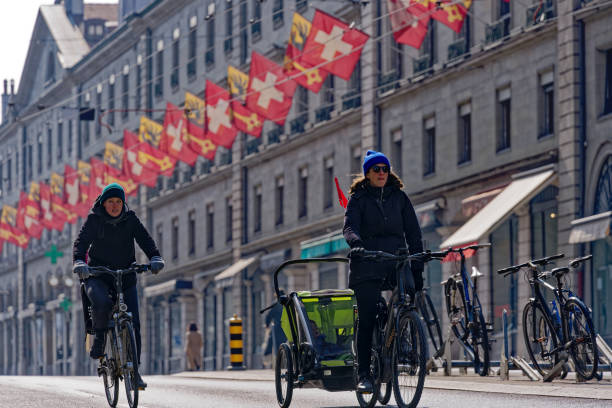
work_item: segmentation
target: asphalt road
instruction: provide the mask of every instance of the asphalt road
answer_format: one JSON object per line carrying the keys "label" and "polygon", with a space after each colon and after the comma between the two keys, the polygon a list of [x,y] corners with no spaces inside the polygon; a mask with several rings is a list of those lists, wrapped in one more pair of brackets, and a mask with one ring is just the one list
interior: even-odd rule
{"label": "asphalt road", "polygon": [[[148,408],[203,407],[272,408],[277,406],[275,396],[274,383],[270,381],[251,381],[200,379],[171,376],[149,376],[145,378],[149,385],[148,389],[141,393],[140,407]],[[64,408],[107,407],[101,380],[94,377],[0,377],[0,408]],[[483,408],[488,407],[503,408],[552,407],[556,406],[571,407],[612,407],[612,401],[605,401],[589,399],[530,396],[481,392],[452,391],[425,388],[419,407]],[[315,389],[300,389],[295,390],[291,407],[302,408],[324,407],[335,408],[353,407],[358,406],[354,393],[348,392],[332,393]],[[121,389],[118,407],[127,407],[124,390]]]}

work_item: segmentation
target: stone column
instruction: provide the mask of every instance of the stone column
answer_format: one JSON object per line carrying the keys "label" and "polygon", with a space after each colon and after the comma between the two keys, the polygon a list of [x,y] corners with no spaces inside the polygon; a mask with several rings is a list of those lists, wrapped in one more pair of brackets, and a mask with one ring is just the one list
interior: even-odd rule
{"label": "stone column", "polygon": [[23,340],[23,318],[19,316],[19,312],[23,310],[25,306],[24,303],[24,295],[25,289],[24,285],[26,277],[25,276],[23,253],[23,248],[17,248],[18,263],[17,296],[17,313],[15,313],[17,320],[17,330],[14,337],[16,342],[16,352],[15,356],[17,360],[17,374],[21,375],[25,374],[25,368],[23,362],[23,353],[24,349]]}
{"label": "stone column", "polygon": [[255,341],[254,337],[255,333],[250,329],[254,320],[256,315],[260,311],[253,310],[251,299],[252,299],[253,289],[253,284],[252,280],[246,280],[243,282],[245,290],[246,312],[246,316],[238,316],[242,318],[243,330],[243,346],[244,366],[250,368],[254,368],[253,363],[254,356],[251,351],[253,349],[253,345]]}
{"label": "stone column", "polygon": [[161,360],[161,367],[160,374],[169,374],[170,352],[171,344],[170,337],[171,335],[169,330],[170,326],[169,322],[170,316],[169,303],[167,299],[162,300],[158,307],[159,307],[163,316],[163,320],[164,324],[163,329],[165,330],[160,330],[160,341],[163,346],[163,354],[160,356]]}
{"label": "stone column", "polygon": [[224,343],[224,336],[228,336],[229,334],[225,332],[224,322],[223,305],[223,287],[216,287],[215,289],[217,305],[217,323],[216,332],[217,336],[216,347],[216,366],[218,370],[224,369],[223,365]]}
{"label": "stone column", "polygon": [[[366,43],[362,51],[361,60],[361,91],[362,107],[361,130],[362,128],[361,146],[364,153],[368,149],[374,149],[376,145],[375,101],[376,87],[375,58],[376,58],[375,47],[375,41],[371,40]],[[370,2],[367,6],[361,8],[361,22],[365,30],[369,34],[374,33],[374,24],[373,19],[374,3]]]}
{"label": "stone column", "polygon": [[[516,339],[515,348],[517,356],[527,356],[525,346],[523,339],[522,316],[522,312],[526,303],[531,296],[531,287],[528,281],[522,278],[522,271],[517,274],[517,301],[516,310],[517,316]],[[517,258],[518,262],[524,262],[523,260],[531,259],[531,220],[528,206],[524,206],[516,211],[518,218],[518,242],[519,242]]]}
{"label": "stone column", "polygon": [[242,154],[243,144],[243,137],[237,137],[232,147],[232,195],[231,199],[232,203],[232,253],[234,262],[241,258],[241,246],[243,242],[243,192],[243,185],[248,182],[243,178],[243,168],[240,163]]}

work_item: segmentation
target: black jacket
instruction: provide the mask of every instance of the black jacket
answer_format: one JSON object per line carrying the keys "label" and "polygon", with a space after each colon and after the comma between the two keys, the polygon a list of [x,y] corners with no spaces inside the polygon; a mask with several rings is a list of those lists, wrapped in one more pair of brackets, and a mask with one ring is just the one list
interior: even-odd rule
{"label": "black jacket", "polygon": [[[73,247],[73,261],[80,260],[85,261],[88,252],[88,262],[90,266],[104,266],[114,269],[128,268],[135,260],[135,252],[134,239],[149,259],[154,256],[160,256],[160,253],[151,237],[134,212],[125,205],[120,216],[116,218],[110,217],[99,201],[96,201],[80,231]],[[125,275],[123,282],[124,290],[136,284],[136,274]],[[101,277],[112,287],[113,283],[112,278],[105,276]]]}
{"label": "black jacket", "polygon": [[[407,196],[398,186],[389,183],[383,188],[373,187],[365,180],[357,188],[350,198],[346,209],[343,233],[350,248],[363,247],[367,250],[378,250],[393,253],[398,249],[407,247],[411,253],[418,253],[423,251],[420,227],[413,207]],[[371,280],[382,280],[390,273],[394,272],[394,262],[377,262],[358,260],[350,260],[349,287],[353,288],[356,284]],[[422,277],[423,266],[422,262],[412,262],[413,275]]]}

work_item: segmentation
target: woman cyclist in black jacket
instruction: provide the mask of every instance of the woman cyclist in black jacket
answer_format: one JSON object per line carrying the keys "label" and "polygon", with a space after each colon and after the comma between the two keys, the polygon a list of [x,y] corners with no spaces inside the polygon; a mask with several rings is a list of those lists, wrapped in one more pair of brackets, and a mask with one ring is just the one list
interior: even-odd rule
{"label": "woman cyclist in black jacket", "polygon": [[[136,261],[134,239],[150,260],[152,273],[157,273],[165,266],[155,243],[134,212],[128,209],[123,188],[115,182],[105,187],[101,195],[97,198],[91,211],[83,225],[73,246],[73,272],[81,276],[87,272],[86,256],[89,258],[89,266],[104,266],[114,270],[127,268]],[[104,355],[104,339],[113,303],[109,295],[114,291],[114,282],[111,276],[88,277],[84,281],[86,294],[92,307],[92,319],[95,332],[94,341],[90,351],[91,358],[98,359]],[[140,361],[141,342],[136,273],[123,276],[124,301],[132,315],[138,353],[138,360]],[[140,390],[147,387],[139,374],[137,379]]]}
{"label": "woman cyclist in black jacket", "polygon": [[[350,189],[350,196],[345,215],[343,234],[352,251],[367,250],[377,250],[394,253],[401,248],[408,248],[411,253],[423,252],[421,232],[413,206],[407,196],[402,190],[403,184],[399,177],[391,171],[390,163],[384,153],[368,150],[363,163],[363,174],[354,179]],[[395,262],[374,262],[356,258],[350,260],[349,287],[355,291],[359,316],[359,328],[357,338],[359,376],[358,391],[371,393],[373,388],[369,373],[371,354],[371,343],[376,315],[376,305],[383,289],[390,289],[395,286]],[[423,263],[412,261],[411,266],[414,282],[414,290],[421,290],[423,286]]]}

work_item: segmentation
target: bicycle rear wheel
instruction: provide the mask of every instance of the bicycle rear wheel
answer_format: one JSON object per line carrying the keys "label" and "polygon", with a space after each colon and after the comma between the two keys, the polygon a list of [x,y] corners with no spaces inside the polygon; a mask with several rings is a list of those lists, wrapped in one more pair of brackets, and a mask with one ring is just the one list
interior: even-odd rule
{"label": "bicycle rear wheel", "polygon": [[392,359],[392,378],[394,395],[398,407],[403,408],[413,408],[417,406],[423,390],[426,371],[427,344],[420,318],[414,311],[408,311],[402,313],[399,318],[399,323],[397,335],[394,341]]}
{"label": "bicycle rear wheel", "polygon": [[480,310],[474,313],[474,328],[472,329],[471,344],[474,354],[474,358],[473,360],[475,373],[481,376],[487,376],[490,368],[490,358],[488,336],[486,324],[482,312]]}
{"label": "bicycle rear wheel", "polygon": [[[369,370],[370,379],[372,383],[373,391],[372,393],[367,394],[356,391],[356,396],[361,408],[371,408],[375,406],[379,396],[380,384],[379,380],[382,368],[380,358],[378,351],[378,345],[377,336],[379,332],[377,327],[375,326],[372,336],[371,355],[371,360]],[[359,328],[359,319],[356,323],[357,329],[355,332],[355,337],[356,339]],[[360,380],[358,377],[356,383]]]}
{"label": "bicycle rear wheel", "polygon": [[105,393],[107,401],[110,407],[116,407],[118,401],[119,391],[119,379],[117,373],[115,355],[113,349],[113,335],[111,330],[108,330],[105,339],[105,357],[102,359],[98,368],[98,372],[102,377],[105,389]]}
{"label": "bicycle rear wheel", "polygon": [[462,283],[450,278],[445,284],[445,296],[448,315],[452,330],[457,339],[464,343],[467,341],[469,336],[468,321],[466,312],[467,308]]}
{"label": "bicycle rear wheel", "polygon": [[287,343],[280,344],[280,346],[276,356],[275,369],[275,384],[277,399],[280,408],[288,408],[291,402],[293,390],[293,379],[295,374],[293,367],[293,359],[291,349]]}
{"label": "bicycle rear wheel", "polygon": [[131,323],[125,322],[122,327],[120,333],[123,349],[122,368],[124,384],[127,398],[130,408],[135,408],[138,406],[139,392],[137,381],[138,377],[138,357],[134,332]]}
{"label": "bicycle rear wheel", "polygon": [[525,344],[534,367],[543,377],[547,376],[558,361],[558,352],[551,352],[557,349],[557,338],[555,334],[555,330],[551,323],[547,318],[544,310],[541,305],[532,301],[526,304],[523,313],[523,331]]}
{"label": "bicycle rear wheel", "polygon": [[378,392],[378,402],[382,405],[386,405],[389,403],[391,396],[393,387],[393,383],[394,382],[390,381],[386,383],[381,383]]}
{"label": "bicycle rear wheel", "polygon": [[568,341],[572,341],[572,345],[569,350],[575,365],[576,372],[586,380],[592,379],[597,372],[598,360],[598,352],[596,342],[595,334],[590,314],[583,304],[575,299],[569,299],[565,305],[566,316],[568,320]]}
{"label": "bicycle rear wheel", "polygon": [[432,349],[431,351],[434,357],[438,357],[442,354],[443,348],[442,350],[443,338],[442,333],[438,317],[432,301],[426,290],[422,290],[416,297],[417,305],[428,332],[429,336],[429,340],[431,343]]}

